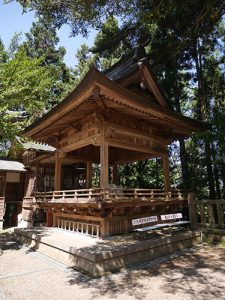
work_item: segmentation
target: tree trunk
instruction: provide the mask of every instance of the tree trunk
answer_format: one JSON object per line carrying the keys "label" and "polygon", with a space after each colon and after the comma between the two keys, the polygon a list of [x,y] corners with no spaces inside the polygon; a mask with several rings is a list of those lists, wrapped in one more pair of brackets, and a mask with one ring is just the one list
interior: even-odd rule
{"label": "tree trunk", "polygon": [[216,161],[216,156],[215,149],[213,144],[213,142],[211,146],[212,154],[214,169],[214,173],[215,183],[216,189],[217,199],[220,199],[221,197],[220,185],[219,180],[219,172]]}
{"label": "tree trunk", "polygon": [[[182,174],[182,178],[184,189],[185,190],[187,191],[190,187],[189,178],[188,163],[187,154],[186,150],[185,143],[184,139],[180,139],[179,142],[180,154],[181,168]],[[175,101],[176,111],[179,113],[181,113],[180,100],[179,89],[177,83],[176,86],[175,91],[176,89]]]}
{"label": "tree trunk", "polygon": [[[203,73],[202,60],[199,42],[198,38],[196,38],[194,45],[194,50],[193,54],[196,66],[196,72],[198,84],[198,92],[199,102],[197,114],[198,114],[198,119],[205,121],[209,120],[208,119],[207,103],[206,98],[205,87]],[[211,152],[210,143],[206,140],[208,139],[204,139],[205,153],[205,159],[207,170],[207,175],[209,190],[209,195],[210,199],[214,199],[216,198],[215,191],[215,187],[213,174],[212,163]]]}
{"label": "tree trunk", "polygon": [[180,148],[180,158],[181,162],[182,176],[184,188],[185,191],[188,191],[190,187],[189,176],[188,165],[187,154],[185,145],[185,141],[182,139],[183,140],[179,140]]}

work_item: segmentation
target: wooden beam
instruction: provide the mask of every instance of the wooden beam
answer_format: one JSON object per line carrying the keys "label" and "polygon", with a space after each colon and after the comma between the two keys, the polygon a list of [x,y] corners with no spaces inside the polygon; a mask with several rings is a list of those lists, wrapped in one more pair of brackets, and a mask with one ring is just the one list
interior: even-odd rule
{"label": "wooden beam", "polygon": [[163,107],[168,107],[168,106],[159,88],[158,84],[157,84],[152,76],[150,69],[145,65],[144,66],[142,70],[143,73],[150,91],[151,91],[157,100],[159,104]]}
{"label": "wooden beam", "polygon": [[128,149],[133,151],[142,152],[154,157],[155,156],[159,156],[167,150],[163,149],[158,148],[158,150],[154,149],[153,149],[150,147],[143,146],[136,144],[128,143],[125,141],[120,140],[115,138],[106,138],[105,141],[111,146],[119,148]]}
{"label": "wooden beam", "polygon": [[55,178],[54,187],[55,191],[57,191],[61,189],[61,159],[59,155],[59,151],[57,150],[55,153]]}
{"label": "wooden beam", "polygon": [[38,163],[41,163],[43,159],[44,160],[51,158],[54,159],[54,153],[50,153],[48,154],[44,154],[37,157],[31,161],[31,164],[36,163],[34,164]]}
{"label": "wooden beam", "polygon": [[98,143],[98,138],[101,136],[98,134],[92,136],[79,141],[77,141],[66,146],[61,148],[60,149],[65,152],[68,152],[79,149],[80,148],[93,144],[94,145]]}
{"label": "wooden beam", "polygon": [[86,188],[91,188],[92,186],[92,162],[87,162],[86,167]]}
{"label": "wooden beam", "polygon": [[118,165],[122,164],[126,164],[131,163],[137,161],[141,161],[149,159],[156,157],[157,157],[161,154],[156,155],[152,154],[152,155],[148,153],[149,154],[144,154],[142,155],[138,154],[134,156],[131,156],[125,159],[125,158],[120,159],[115,161],[114,163]]}
{"label": "wooden beam", "polygon": [[162,157],[163,170],[164,182],[164,186],[166,191],[170,191],[171,189],[170,181],[169,170],[169,161],[168,152],[167,154],[163,154]]}
{"label": "wooden beam", "polygon": [[63,145],[67,143],[68,143],[68,145],[73,142],[79,141],[88,137],[95,135],[97,132],[98,134],[98,129],[95,123],[92,123],[92,127],[91,128],[87,128],[79,131],[72,130],[71,129],[69,133],[68,131],[68,136],[64,138],[59,141],[59,145]]}
{"label": "wooden beam", "polygon": [[112,129],[118,130],[121,134],[122,132],[128,136],[134,137],[136,138],[140,138],[151,141],[157,143],[161,144],[163,147],[171,143],[171,141],[170,139],[159,136],[154,135],[149,133],[132,128],[129,126],[125,126],[118,124],[117,124],[110,122],[104,122],[106,128],[109,127],[114,128]]}
{"label": "wooden beam", "polygon": [[161,139],[162,143],[166,144],[170,144],[173,140],[174,139],[170,137],[172,133],[172,127],[170,127],[164,120],[164,125],[162,125],[157,119],[157,123],[154,123],[154,120],[151,118],[146,119],[142,119],[132,118],[127,115],[117,111],[117,110],[112,109],[108,111],[107,110],[106,119],[107,117],[106,122],[110,122],[119,126],[122,126],[126,128],[137,130],[137,132],[145,133],[148,137],[153,139],[156,140]]}
{"label": "wooden beam", "polygon": [[100,187],[103,188],[108,188],[109,180],[109,174],[108,176],[109,171],[109,167],[108,160],[109,162],[108,153],[108,143],[103,139],[102,139],[100,147],[100,183]]}
{"label": "wooden beam", "polygon": [[97,87],[96,86],[93,90],[93,97],[95,100],[97,104],[101,111],[105,112],[107,110],[107,106],[105,105],[104,101],[101,97],[100,93],[100,89]]}
{"label": "wooden beam", "polygon": [[77,156],[69,155],[65,157],[62,160],[62,164],[70,163],[73,164],[71,163],[84,162],[89,162],[91,161],[91,157],[85,156]]}

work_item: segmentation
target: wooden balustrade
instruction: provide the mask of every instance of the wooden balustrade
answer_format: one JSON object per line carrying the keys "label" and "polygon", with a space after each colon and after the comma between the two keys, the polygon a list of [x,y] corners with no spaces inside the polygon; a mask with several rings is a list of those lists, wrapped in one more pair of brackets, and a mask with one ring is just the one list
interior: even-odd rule
{"label": "wooden balustrade", "polygon": [[225,199],[220,199],[222,200],[195,200],[195,205],[196,225],[197,227],[217,229],[224,229],[225,227]]}
{"label": "wooden balustrade", "polygon": [[68,220],[64,219],[58,219],[57,222],[57,227],[60,229],[79,233],[96,237],[99,237],[100,233],[100,225],[81,222]]}
{"label": "wooden balustrade", "polygon": [[161,200],[182,200],[186,199],[184,194],[181,190],[175,189],[168,192],[164,190],[160,189],[128,189],[116,188],[104,189],[97,188],[93,189],[68,190],[48,192],[38,192],[34,194],[37,203],[41,202],[78,203],[98,202],[117,201],[138,201]]}

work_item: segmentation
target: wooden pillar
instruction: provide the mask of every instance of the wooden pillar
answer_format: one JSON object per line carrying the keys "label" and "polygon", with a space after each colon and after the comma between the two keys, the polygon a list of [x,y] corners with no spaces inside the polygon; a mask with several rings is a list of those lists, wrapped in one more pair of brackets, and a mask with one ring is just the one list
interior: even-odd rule
{"label": "wooden pillar", "polygon": [[118,184],[118,170],[117,165],[113,165],[112,183],[116,185]]}
{"label": "wooden pillar", "polygon": [[2,174],[0,174],[0,185],[1,183],[0,192],[0,230],[3,230],[3,219],[5,211],[5,198],[6,182],[6,173]]}
{"label": "wooden pillar", "polygon": [[100,148],[100,183],[100,187],[103,188],[108,188],[109,180],[108,167],[109,169],[108,158],[108,143],[104,142],[104,139],[101,143]]}
{"label": "wooden pillar", "polygon": [[59,155],[59,151],[57,150],[55,153],[55,175],[54,186],[54,190],[57,191],[61,189],[61,159]]}
{"label": "wooden pillar", "polygon": [[110,235],[110,227],[109,220],[104,219],[101,223],[101,237],[109,237]]}
{"label": "wooden pillar", "polygon": [[91,188],[92,186],[92,162],[87,162],[86,167],[86,188]]}
{"label": "wooden pillar", "polygon": [[52,212],[46,212],[46,221],[47,227],[52,227],[53,225],[53,216]]}
{"label": "wooden pillar", "polygon": [[33,191],[36,192],[38,191],[38,178],[39,168],[39,164],[37,161],[35,165],[34,176],[34,187]]}
{"label": "wooden pillar", "polygon": [[168,154],[163,154],[162,157],[163,172],[164,180],[164,187],[166,191],[171,191],[170,179],[169,172],[169,159]]}

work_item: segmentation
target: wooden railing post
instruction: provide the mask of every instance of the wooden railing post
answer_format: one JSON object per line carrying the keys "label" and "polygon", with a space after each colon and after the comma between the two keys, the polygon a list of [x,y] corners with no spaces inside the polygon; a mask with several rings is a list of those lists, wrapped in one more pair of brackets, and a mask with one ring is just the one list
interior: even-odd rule
{"label": "wooden railing post", "polygon": [[224,226],[224,215],[223,208],[222,204],[217,202],[217,210],[218,222],[218,226],[219,228],[223,228]]}
{"label": "wooden railing post", "polygon": [[213,206],[212,204],[208,204],[208,210],[209,224],[211,228],[215,228],[215,219]]}
{"label": "wooden railing post", "polygon": [[200,204],[200,214],[201,222],[201,226],[204,227],[206,226],[206,211],[205,213],[206,209],[206,208],[204,204]]}
{"label": "wooden railing post", "polygon": [[194,193],[188,193],[188,200],[189,214],[189,218],[191,223],[191,227],[196,228],[197,222],[197,212],[196,197]]}

